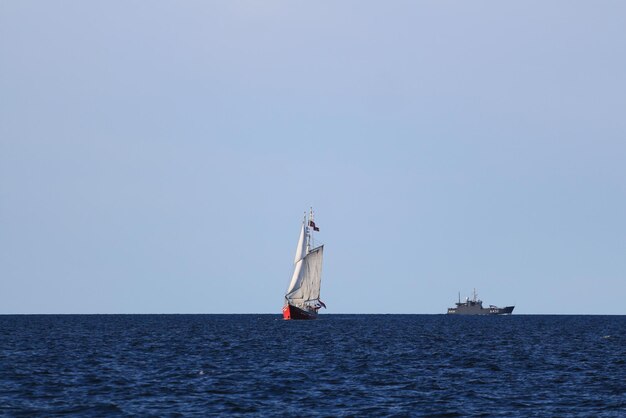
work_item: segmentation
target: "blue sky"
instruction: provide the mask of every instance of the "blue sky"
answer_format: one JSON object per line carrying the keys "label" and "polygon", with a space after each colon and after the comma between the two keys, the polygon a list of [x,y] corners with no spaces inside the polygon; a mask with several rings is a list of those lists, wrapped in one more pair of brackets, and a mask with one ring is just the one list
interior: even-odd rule
{"label": "blue sky", "polygon": [[486,304],[516,305],[516,313],[625,314],[626,275],[626,7],[623,2],[522,1],[262,2],[19,1],[0,2],[0,313],[279,313],[290,276],[301,215],[310,205],[316,209],[320,240],[326,244],[322,297],[331,313],[443,313],[457,298],[476,289]]}

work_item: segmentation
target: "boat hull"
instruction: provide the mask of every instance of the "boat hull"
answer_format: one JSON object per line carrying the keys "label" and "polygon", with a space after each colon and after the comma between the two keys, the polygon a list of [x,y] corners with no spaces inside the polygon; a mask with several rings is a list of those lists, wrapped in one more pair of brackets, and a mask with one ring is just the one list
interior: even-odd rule
{"label": "boat hull", "polygon": [[314,312],[306,311],[292,305],[286,304],[283,308],[282,313],[283,311],[283,320],[312,320],[317,318],[318,314]]}
{"label": "boat hull", "polygon": [[502,315],[500,314],[512,314],[514,307],[515,306],[507,306],[509,307],[499,308],[493,308],[490,310],[494,311],[490,314]]}

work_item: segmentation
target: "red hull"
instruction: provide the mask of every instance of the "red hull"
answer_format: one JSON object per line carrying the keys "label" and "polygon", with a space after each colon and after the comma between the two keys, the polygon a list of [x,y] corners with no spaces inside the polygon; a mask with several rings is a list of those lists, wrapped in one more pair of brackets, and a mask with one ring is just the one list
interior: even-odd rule
{"label": "red hull", "polygon": [[317,318],[317,313],[309,312],[310,311],[305,311],[292,305],[287,304],[283,308],[282,313],[283,311],[283,318],[286,320],[311,320]]}

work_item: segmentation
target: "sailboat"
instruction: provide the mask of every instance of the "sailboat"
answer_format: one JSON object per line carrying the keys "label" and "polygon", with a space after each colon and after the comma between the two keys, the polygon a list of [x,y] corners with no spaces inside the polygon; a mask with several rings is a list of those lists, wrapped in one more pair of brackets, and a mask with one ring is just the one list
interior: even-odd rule
{"label": "sailboat", "polygon": [[294,270],[285,297],[285,304],[282,310],[284,320],[298,320],[317,319],[319,308],[327,306],[320,299],[320,292],[323,254],[323,245],[314,246],[313,233],[320,231],[315,223],[312,207],[307,220],[306,212],[301,227],[294,262]]}

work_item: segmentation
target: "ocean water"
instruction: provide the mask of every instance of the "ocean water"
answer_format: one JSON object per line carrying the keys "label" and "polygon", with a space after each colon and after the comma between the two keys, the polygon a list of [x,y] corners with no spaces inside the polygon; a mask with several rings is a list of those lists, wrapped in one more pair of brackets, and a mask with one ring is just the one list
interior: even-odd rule
{"label": "ocean water", "polygon": [[0,316],[0,416],[228,416],[478,416],[589,416],[626,417],[626,316],[528,316],[458,317],[442,315],[321,315],[317,321],[284,321],[277,315],[83,315],[47,316]]}

